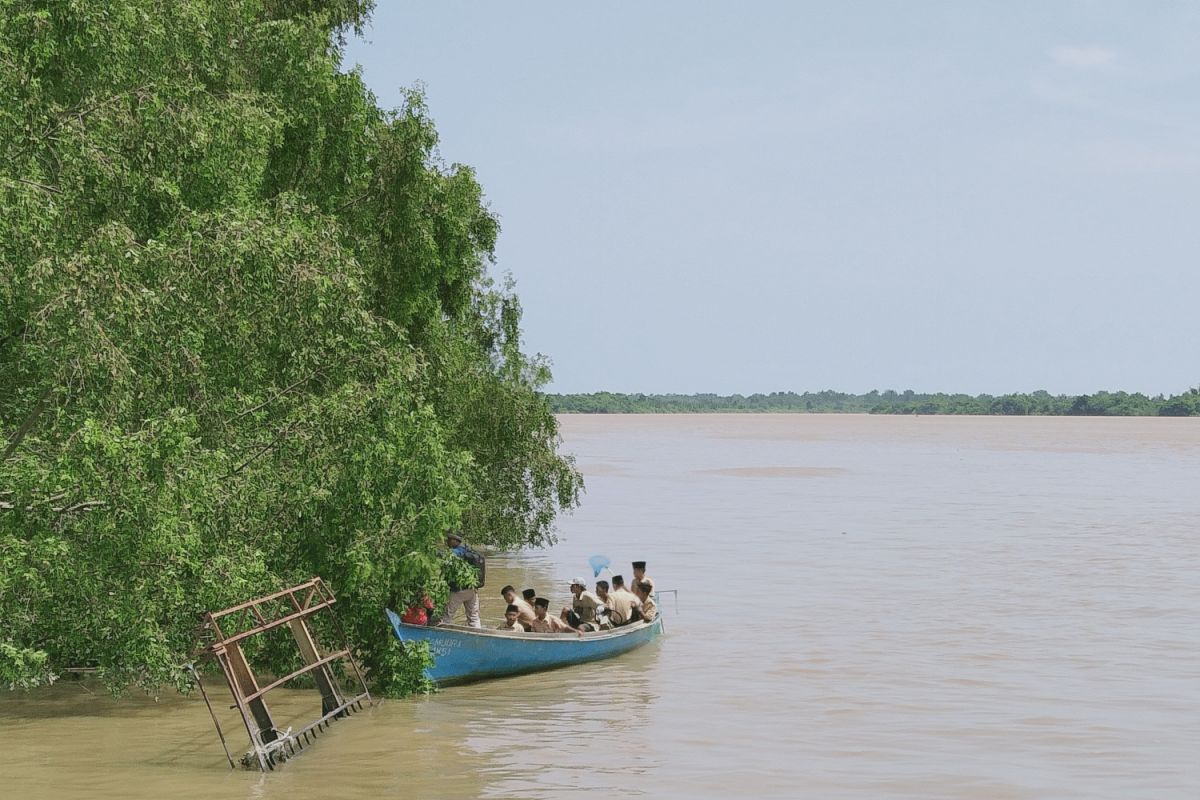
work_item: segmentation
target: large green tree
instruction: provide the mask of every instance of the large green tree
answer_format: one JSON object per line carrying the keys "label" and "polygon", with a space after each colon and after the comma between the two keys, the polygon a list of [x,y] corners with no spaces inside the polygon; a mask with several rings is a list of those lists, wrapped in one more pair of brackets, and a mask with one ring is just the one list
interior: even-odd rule
{"label": "large green tree", "polygon": [[395,111],[382,111],[357,72],[340,68],[340,38],[364,22],[371,3],[351,0],[110,0],[0,0],[0,681],[18,686],[41,683],[66,666],[97,666],[113,688],[171,682],[194,642],[196,615],[319,573],[338,592],[340,615],[376,678],[386,686],[399,671],[396,650],[381,628],[381,606],[423,588],[443,593],[438,547],[448,526],[463,526],[474,541],[506,547],[549,543],[556,513],[577,503],[581,477],[559,452],[556,423],[539,389],[549,377],[542,362],[521,352],[517,298],[487,274],[499,228],[470,169],[439,160],[436,132],[419,93]]}

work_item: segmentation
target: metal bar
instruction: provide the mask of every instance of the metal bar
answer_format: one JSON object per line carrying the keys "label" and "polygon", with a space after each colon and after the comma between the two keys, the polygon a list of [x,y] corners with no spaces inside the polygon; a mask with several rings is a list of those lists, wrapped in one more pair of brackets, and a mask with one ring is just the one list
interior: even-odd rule
{"label": "metal bar", "polygon": [[[288,744],[288,740],[294,740],[311,733],[315,735],[322,730],[329,727],[338,715],[352,704],[361,702],[362,698],[366,698],[366,694],[359,694],[359,696],[349,699],[315,722],[308,723],[305,727],[287,735],[286,738],[276,740],[277,744],[263,748],[263,752],[270,758],[274,758],[274,754]],[[271,769],[275,769],[273,765]]]}
{"label": "metal bar", "polygon": [[322,698],[322,714],[343,702],[342,694],[327,661],[322,657],[321,649],[305,620],[301,619],[288,623],[304,663],[311,664],[325,660],[313,676]]}
{"label": "metal bar", "polygon": [[[361,686],[369,704],[373,706],[374,704],[368,689],[365,679],[358,666],[352,654],[348,654],[348,658],[355,673],[359,680]],[[331,607],[329,612],[339,636],[341,637],[344,648],[349,651],[349,641],[347,637],[336,613]]]}
{"label": "metal bar", "polygon": [[678,590],[672,589],[667,589],[665,590],[659,590],[655,592],[655,597],[656,603],[660,603],[660,595],[671,593],[673,595],[674,601],[674,609],[678,614]]}
{"label": "metal bar", "polygon": [[217,623],[216,620],[211,613],[205,613],[205,624],[213,630],[218,640],[224,640],[224,634]]}
{"label": "metal bar", "polygon": [[267,766],[261,750],[255,737],[245,708],[241,701],[240,694],[238,690],[230,668],[227,662],[227,656],[219,653],[217,660],[221,667],[245,726],[251,744],[254,749],[259,762],[261,771],[266,772]]}
{"label": "metal bar", "polygon": [[233,612],[245,609],[252,605],[270,600],[277,599],[294,591],[314,586],[321,578],[314,578],[314,579],[290,588],[268,595],[216,612],[209,612],[208,616],[215,619],[225,616]]}
{"label": "metal bar", "polygon": [[299,736],[319,728],[329,725],[333,719],[350,705],[367,697],[365,693],[349,700],[306,727],[292,734],[293,737]]}
{"label": "metal bar", "polygon": [[321,578],[317,577],[316,580],[315,588],[319,597],[323,600],[330,600],[335,599],[332,591],[328,587],[326,583]]}
{"label": "metal bar", "polygon": [[275,723],[265,699],[259,696],[254,699],[246,699],[247,696],[258,692],[259,688],[257,680],[239,645],[235,644],[225,650],[226,659],[236,684],[241,701],[251,712],[257,725],[258,732],[255,739],[265,745],[278,739]]}
{"label": "metal bar", "polygon": [[297,619],[306,617],[331,605],[336,600],[331,600],[324,604],[315,606],[274,620],[268,623],[228,637],[209,646],[214,652],[227,646],[248,638],[253,635],[268,631]]}
{"label": "metal bar", "polygon": [[197,670],[195,668],[194,664],[189,663],[187,667],[201,692],[204,701],[213,721],[222,745],[230,765],[231,769],[237,769],[228,748],[227,744],[218,720],[212,707]]}
{"label": "metal bar", "polygon": [[314,663],[308,664],[286,676],[277,680],[270,684],[245,697],[244,701],[248,703],[264,695],[268,692],[297,677],[337,659],[349,655],[349,650],[343,650],[325,657]]}

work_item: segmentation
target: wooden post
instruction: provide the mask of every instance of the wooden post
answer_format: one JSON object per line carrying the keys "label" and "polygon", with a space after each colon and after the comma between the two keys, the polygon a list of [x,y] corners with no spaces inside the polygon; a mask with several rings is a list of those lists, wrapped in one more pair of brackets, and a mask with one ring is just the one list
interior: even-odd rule
{"label": "wooden post", "polygon": [[[343,704],[344,702],[329,665],[325,664],[314,670],[313,676],[322,697],[322,716]],[[288,623],[305,664],[313,664],[323,658],[319,648],[303,617]]]}
{"label": "wooden post", "polygon": [[[226,646],[226,654],[232,676],[242,698],[257,693],[259,689],[256,679],[244,656],[239,644],[235,643]],[[278,737],[271,715],[263,697],[256,697],[249,702],[248,706],[259,728],[259,738],[263,744],[275,741]]]}

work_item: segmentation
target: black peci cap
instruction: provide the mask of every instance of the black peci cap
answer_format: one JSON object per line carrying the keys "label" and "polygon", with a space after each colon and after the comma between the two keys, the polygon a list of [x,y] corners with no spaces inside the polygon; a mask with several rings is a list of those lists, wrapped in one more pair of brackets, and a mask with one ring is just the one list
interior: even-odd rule
{"label": "black peci cap", "polygon": [[635,569],[640,569],[644,570],[646,567],[646,561],[634,561],[631,566]]}
{"label": "black peci cap", "polygon": [[519,613],[519,608],[514,604],[509,604],[506,609],[506,613]]}
{"label": "black peci cap", "polygon": [[534,606],[548,608],[549,604],[549,599],[539,597],[534,600]]}

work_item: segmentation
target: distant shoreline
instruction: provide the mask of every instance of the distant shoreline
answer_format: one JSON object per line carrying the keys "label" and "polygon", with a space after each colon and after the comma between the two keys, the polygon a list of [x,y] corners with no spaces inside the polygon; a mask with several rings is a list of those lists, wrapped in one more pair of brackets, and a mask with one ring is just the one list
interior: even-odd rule
{"label": "distant shoreline", "polygon": [[1052,395],[1045,391],[999,395],[979,395],[877,391],[857,395],[831,391],[797,393],[789,392],[743,395],[691,394],[631,394],[606,392],[546,395],[552,411],[557,414],[622,414],[739,413],[838,413],[916,415],[1087,416],[1200,417],[1200,389],[1191,389],[1181,394],[1170,396],[1101,391],[1090,395]]}

